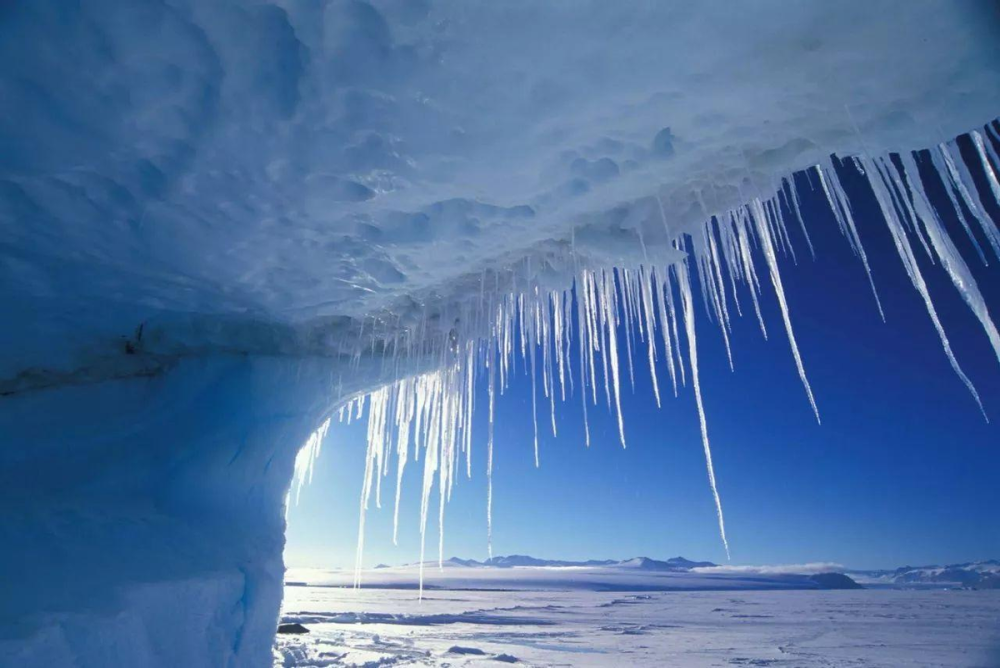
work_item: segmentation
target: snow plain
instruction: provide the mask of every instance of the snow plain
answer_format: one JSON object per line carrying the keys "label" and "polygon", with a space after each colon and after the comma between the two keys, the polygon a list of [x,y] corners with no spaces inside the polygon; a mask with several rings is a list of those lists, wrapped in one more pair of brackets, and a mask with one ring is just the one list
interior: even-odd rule
{"label": "snow plain", "polygon": [[825,591],[787,590],[758,591],[749,578],[732,578],[729,591],[704,591],[699,577],[672,573],[676,583],[687,590],[621,592],[529,584],[531,579],[521,578],[521,588],[482,590],[454,587],[426,590],[422,602],[414,589],[370,587],[358,590],[335,586],[286,585],[281,622],[301,622],[311,633],[277,636],[274,666],[357,666],[408,665],[496,666],[507,660],[535,666],[973,666],[1000,666],[1000,591],[866,589]]}

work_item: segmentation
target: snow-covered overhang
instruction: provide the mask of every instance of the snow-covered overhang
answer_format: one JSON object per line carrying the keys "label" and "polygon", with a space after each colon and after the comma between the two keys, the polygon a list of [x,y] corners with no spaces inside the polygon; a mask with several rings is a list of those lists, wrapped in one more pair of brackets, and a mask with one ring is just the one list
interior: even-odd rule
{"label": "snow-covered overhang", "polygon": [[345,332],[362,337],[365,316],[389,312],[404,322],[481,289],[485,272],[497,282],[514,267],[538,282],[567,286],[578,266],[623,266],[650,255],[666,264],[679,256],[670,238],[777,186],[780,178],[836,155],[867,155],[929,147],[987,122],[1000,112],[1000,20],[995,3],[973,1],[735,2],[407,2],[403,0],[314,2],[159,1],[71,3],[42,0],[5,7],[0,22],[0,219],[4,232],[0,269],[0,305],[5,314],[0,374],[9,391],[27,374],[68,373],[118,352],[142,323],[150,351],[338,352]]}

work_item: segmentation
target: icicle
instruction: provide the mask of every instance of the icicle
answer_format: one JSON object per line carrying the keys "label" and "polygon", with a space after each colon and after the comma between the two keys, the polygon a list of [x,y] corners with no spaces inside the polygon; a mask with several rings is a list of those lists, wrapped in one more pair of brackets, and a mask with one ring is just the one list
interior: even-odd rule
{"label": "icicle", "polygon": [[955,195],[960,180],[955,166],[947,152],[940,145],[935,149],[931,149],[929,153],[936,170],[942,180],[943,185],[958,219],[984,265],[988,265],[988,261],[983,250],[970,225],[964,212]]}
{"label": "icicle", "polygon": [[968,389],[986,419],[986,415],[976,389],[959,366],[935,309],[921,271],[918,265],[906,233],[891,207],[888,194],[883,183],[875,174],[876,169],[867,158],[863,158],[865,172],[894,241],[898,253],[913,284],[923,299],[929,315],[941,340],[943,348],[953,369]]}
{"label": "icicle", "polygon": [[[735,216],[732,221],[733,225],[733,232],[736,238],[744,271],[748,278],[748,284],[759,325],[765,340],[767,339],[767,332],[760,308],[758,296],[760,289],[759,280],[753,262],[749,245],[750,231],[748,218],[744,217],[741,224],[736,223]],[[739,229],[741,225],[743,229],[742,234]]]}
{"label": "icicle", "polygon": [[[815,261],[816,257],[815,250],[809,234],[804,220],[799,210],[798,201],[796,197],[795,202],[795,214],[807,244],[811,256]],[[790,183],[789,189],[794,191],[794,185]],[[817,173],[821,169],[820,165],[816,165]],[[778,192],[783,192],[783,188]],[[786,195],[786,204],[788,200]],[[786,182],[783,179],[783,184]]]}
{"label": "icicle", "polygon": [[716,508],[720,534],[728,560],[730,556],[728,542],[726,538],[723,512],[716,482],[713,462],[707,428],[707,423],[700,388],[695,328],[690,281],[686,264],[682,262],[676,266],[688,344],[692,380],[696,401],[709,481]]}
{"label": "icicle", "polygon": [[[710,233],[709,239],[718,262],[724,261],[729,279],[730,286],[738,316],[742,317],[742,311],[739,299],[736,281],[741,276],[740,272],[741,266],[736,260],[736,251],[731,234],[727,234],[728,226],[720,219],[716,219],[714,228]],[[719,240],[717,243],[715,235],[717,231]]]}
{"label": "icicle", "polygon": [[322,445],[330,426],[331,419],[327,418],[309,437],[297,454],[294,464],[293,483],[295,490],[295,504],[298,505],[303,487],[307,484],[311,483],[316,460],[319,456]]}
{"label": "icicle", "polygon": [[620,400],[620,386],[617,341],[617,330],[614,313],[617,308],[614,286],[607,286],[607,274],[602,274],[602,298],[601,302],[605,315],[606,327],[607,355],[610,360],[612,383],[614,394],[614,401],[620,439],[623,449],[626,446]]}
{"label": "icicle", "polygon": [[727,304],[727,299],[718,254],[715,248],[714,237],[710,220],[704,230],[706,246],[706,262],[709,267],[710,273],[708,277],[710,285],[710,290],[717,309],[728,359],[730,370],[734,371],[733,361],[729,335],[731,328]]}
{"label": "icicle", "polygon": [[787,248],[787,253],[791,255],[793,264],[797,264],[797,257],[788,232],[783,216],[780,215],[780,210],[778,206],[777,198],[764,200],[764,205],[773,222],[774,228],[777,231],[783,247]]}
{"label": "icicle", "polygon": [[664,280],[663,285],[664,289],[663,294],[666,296],[668,312],[671,323],[671,329],[677,355],[678,369],[682,385],[686,385],[685,372],[683,361],[681,358],[680,342],[677,325],[677,318],[674,305],[672,286],[668,274],[668,279]]}
{"label": "icicle", "polygon": [[578,275],[575,282],[577,306],[577,327],[579,334],[579,340],[578,344],[579,356],[580,394],[585,435],[585,444],[589,449],[590,443],[590,435],[586,397],[587,393],[586,372],[586,355],[585,351],[590,349],[588,338],[588,330],[584,323],[584,316],[586,309],[583,302],[582,281],[582,275]]}
{"label": "icicle", "polygon": [[[699,280],[698,283],[701,294],[702,302],[707,316],[710,322],[714,322],[719,319],[715,313],[719,310],[713,295],[708,288],[709,284],[708,280]],[[692,260],[698,262],[692,272],[704,277],[709,275],[705,262],[705,253],[695,244]]]}
{"label": "icicle", "polygon": [[[635,390],[634,371],[632,359],[632,347],[631,343],[633,338],[632,315],[631,299],[632,301],[631,281],[629,277],[631,273],[627,270],[618,270],[618,284],[621,286],[623,303],[622,304],[625,315],[625,330],[626,352],[628,364],[630,382],[633,394]],[[615,272],[612,272],[611,289],[615,290]]]}
{"label": "icicle", "polygon": [[[531,389],[533,430],[534,436],[534,460],[536,468],[540,466],[539,455],[539,440],[537,414],[537,399],[536,380],[535,357],[535,345],[532,341],[528,354],[530,363]],[[522,321],[522,330],[525,324]]]}
{"label": "icicle", "polygon": [[492,535],[493,479],[494,420],[495,400],[495,384],[496,380],[495,367],[495,347],[490,343],[487,361],[488,369],[488,431],[487,454],[487,543],[489,559],[493,557],[492,546]]}
{"label": "icicle", "polygon": [[397,393],[397,479],[396,494],[394,504],[393,529],[393,544],[398,546],[398,524],[403,473],[408,459],[408,447],[413,407],[413,393],[410,389],[410,380],[406,379],[399,382],[399,389]]}
{"label": "icicle", "polygon": [[593,287],[592,274],[585,269],[580,276],[580,281],[582,288],[583,301],[578,303],[578,308],[582,309],[584,313],[585,328],[581,331],[581,335],[585,337],[588,345],[584,345],[583,337],[581,341],[581,347],[586,348],[592,400],[594,406],[597,402],[597,389],[594,352],[599,347],[599,340],[596,329],[596,299],[593,293]]}
{"label": "icicle", "polygon": [[465,380],[466,400],[464,406],[464,417],[463,434],[465,438],[464,446],[466,457],[466,467],[467,478],[471,478],[472,444],[472,419],[474,407],[475,363],[474,345],[470,340],[467,344],[467,358],[465,368]]}
{"label": "icicle", "polygon": [[[962,197],[973,216],[977,221],[990,244],[997,258],[1000,259],[1000,232],[990,217],[979,195],[973,179],[965,163],[959,153],[957,161],[952,154],[951,147],[947,144],[941,144],[939,148],[943,156],[954,185]],[[988,177],[993,175],[992,170],[988,170]]]}
{"label": "icicle", "polygon": [[[360,586],[360,576],[363,560],[365,519],[372,488],[373,478],[380,480],[381,462],[384,432],[379,429],[385,425],[381,421],[381,414],[388,396],[388,388],[384,387],[371,393],[371,408],[369,416],[368,436],[365,469],[361,494],[359,518],[359,530],[356,555],[354,587]],[[358,405],[363,405],[364,395]]]}
{"label": "icicle", "polygon": [[783,179],[783,183],[787,183],[788,187],[788,191],[791,195],[791,198],[795,214],[804,232],[806,228],[804,218],[801,212],[801,207],[794,181],[794,175],[787,180]]}
{"label": "icicle", "polygon": [[818,171],[820,183],[835,216],[842,226],[842,230],[848,239],[853,251],[860,257],[868,279],[882,322],[886,321],[884,313],[873,278],[866,252],[860,240],[849,204],[845,193],[832,163],[828,172],[824,169]]}
{"label": "icicle", "polygon": [[880,158],[873,161],[880,176],[893,206],[898,214],[898,218],[902,224],[910,229],[919,241],[931,263],[935,264],[935,257],[930,248],[930,242],[923,227],[918,224],[905,194],[901,190],[901,184],[894,182],[893,177],[894,170],[889,169],[886,163],[892,161]]}
{"label": "icicle", "polygon": [[564,318],[565,314],[562,305],[563,293],[552,291],[550,295],[551,306],[553,315],[553,332],[558,375],[561,394],[561,400],[565,402],[566,398],[566,372]]}
{"label": "icicle", "polygon": [[614,317],[608,318],[608,312],[605,307],[610,297],[607,291],[606,271],[601,270],[601,280],[598,284],[595,276],[595,293],[597,297],[596,304],[598,308],[598,317],[599,333],[602,343],[600,347],[605,396],[608,410],[611,410],[610,374],[608,364],[609,346],[610,346],[608,330],[614,329]]}
{"label": "icicle", "polygon": [[664,289],[669,289],[669,285],[664,280],[661,287],[657,287],[657,275],[655,269],[651,273],[652,288],[657,298],[656,300],[658,307],[661,335],[664,347],[664,357],[667,361],[668,369],[670,375],[675,399],[678,395],[677,386],[676,372],[671,341],[670,327],[663,292]]}
{"label": "icicle", "polygon": [[982,325],[1000,362],[1000,336],[987,308],[985,301],[969,268],[930,204],[921,182],[917,165],[911,154],[905,154],[901,156],[903,163],[903,170],[899,173],[899,177],[906,178],[911,187],[916,216],[924,226],[933,248],[956,288]]}
{"label": "icicle", "polygon": [[[548,309],[548,301],[542,299],[536,285],[535,292],[535,302],[536,322],[540,324],[541,339],[543,382],[544,395],[549,399],[551,423],[553,437],[557,436],[554,379],[551,357],[549,353],[551,336],[550,327],[550,313]],[[544,315],[539,315],[544,308]]]}
{"label": "icicle", "polygon": [[[565,341],[562,348],[564,359],[563,364],[566,370],[566,379],[571,394],[575,391],[570,357],[570,353],[572,345],[572,336],[573,326],[572,311],[573,291],[565,291],[560,294],[562,294],[562,303],[563,313],[562,317],[564,336]],[[562,398],[565,402],[566,395],[564,390]]]}
{"label": "icicle", "polygon": [[656,402],[658,409],[661,405],[660,396],[656,371],[656,366],[655,339],[653,335],[653,320],[654,316],[651,291],[650,286],[650,279],[646,275],[644,266],[640,268],[641,285],[640,285],[642,304],[646,323],[645,327],[648,333],[646,336],[651,377]]}
{"label": "icicle", "polygon": [[971,136],[985,174],[995,201],[1000,205],[1000,180],[996,171],[987,156],[987,150],[997,167],[1000,168],[1000,159],[992,143],[988,139],[984,139],[982,135],[976,131],[971,131]]}
{"label": "icicle", "polygon": [[433,486],[434,475],[438,464],[437,460],[439,448],[438,442],[439,426],[438,408],[436,399],[440,389],[438,383],[430,383],[429,389],[431,393],[425,422],[426,430],[424,441],[426,450],[421,498],[420,529],[419,593],[419,599],[422,600],[426,541],[426,529],[429,507],[430,493]]}
{"label": "icicle", "polygon": [[765,258],[768,264],[770,276],[779,302],[786,331],[798,372],[815,415],[818,423],[820,422],[820,416],[801,359],[790,320],[789,313],[772,240],[766,221],[766,217],[759,199],[755,198],[752,203],[754,218],[757,223],[757,230]]}

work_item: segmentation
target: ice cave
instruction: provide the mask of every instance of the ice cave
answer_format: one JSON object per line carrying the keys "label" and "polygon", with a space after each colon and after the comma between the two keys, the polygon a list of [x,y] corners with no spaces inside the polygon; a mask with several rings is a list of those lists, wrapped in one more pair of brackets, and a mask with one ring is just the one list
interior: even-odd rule
{"label": "ice cave", "polygon": [[[824,249],[789,242],[815,225],[836,224],[869,278],[876,319],[886,300],[871,269],[901,261],[971,402],[980,402],[924,277],[945,271],[1000,358],[1000,336],[970,266],[1000,263],[1000,8],[987,0],[711,1],[260,0],[33,0],[0,7],[0,341],[0,566],[0,664],[14,666],[269,666],[282,590],[286,499],[303,480],[330,421],[361,416],[370,425],[361,506],[420,503],[422,524],[434,525],[473,449],[477,475],[486,475],[493,442],[472,442],[471,414],[488,415],[511,374],[528,374],[535,385],[535,444],[564,400],[617,415],[621,446],[629,442],[618,404],[634,362],[669,368],[670,384],[655,387],[657,402],[694,392],[720,540],[725,542],[724,486],[711,467],[711,416],[703,408],[694,312],[707,310],[716,329],[699,326],[698,335],[728,337],[730,318],[759,318],[758,298],[777,299],[783,318],[758,325],[793,357],[804,389],[800,409],[824,415],[795,336],[795,304],[785,300],[781,268]],[[875,257],[865,251],[865,236],[875,224],[889,228],[897,254]],[[855,220],[846,183],[876,202],[885,220]],[[963,227],[947,229],[924,189],[945,190]],[[832,215],[809,221],[797,205],[804,190],[823,195]],[[423,477],[424,498],[400,500],[394,491],[403,473]],[[472,387],[489,386],[490,405],[472,405]],[[998,407],[978,406],[984,417],[1000,418]]]}

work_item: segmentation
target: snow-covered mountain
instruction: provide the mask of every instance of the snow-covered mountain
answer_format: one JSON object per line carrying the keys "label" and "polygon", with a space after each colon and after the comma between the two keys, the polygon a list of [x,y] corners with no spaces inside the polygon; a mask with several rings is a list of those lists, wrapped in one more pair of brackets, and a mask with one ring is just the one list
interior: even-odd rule
{"label": "snow-covered mountain", "polygon": [[[680,556],[671,558],[664,561],[642,556],[621,560],[553,560],[515,554],[504,556],[496,556],[483,561],[453,557],[443,561],[442,566],[510,568],[520,567],[617,567],[656,571],[688,571],[695,568],[716,567],[714,563],[706,561],[692,561]],[[381,564],[375,568],[387,567]]]}
{"label": "snow-covered mountain", "polygon": [[[822,588],[853,588],[859,586],[906,587],[965,587],[981,589],[1000,589],[1000,560],[989,560],[948,565],[904,566],[896,569],[874,570],[847,569],[834,565],[807,564],[798,566],[722,567],[710,561],[693,561],[680,556],[659,560],[643,556],[620,560],[569,560],[547,559],[515,554],[495,557],[483,561],[453,557],[442,562],[441,567],[445,569],[508,569],[517,568],[525,570],[570,568],[575,569],[590,569],[609,573],[620,572],[677,573],[729,575],[800,575],[808,578]],[[437,561],[425,562],[426,567],[437,570],[439,565]],[[391,569],[394,567],[379,564],[378,569]],[[419,564],[410,564],[399,568],[415,567]]]}
{"label": "snow-covered mountain", "polygon": [[692,561],[680,556],[678,556],[662,561],[657,560],[646,557],[638,557],[620,562],[619,566],[649,570],[678,571],[687,571],[694,568],[713,567],[717,565],[707,561]]}
{"label": "snow-covered mountain", "polygon": [[980,589],[1000,589],[1000,561],[996,560],[981,561],[947,565],[913,566],[905,566],[892,570],[847,571],[855,579],[866,584],[895,586],[900,587],[922,587],[926,586],[965,587]]}
{"label": "snow-covered mountain", "polygon": [[640,557],[622,560],[551,560],[522,555],[497,556],[485,561],[457,558],[396,566],[381,565],[358,574],[352,569],[289,569],[286,573],[286,586],[353,587],[359,574],[362,586],[380,589],[416,589],[498,591],[631,591],[698,591],[856,589],[862,586],[843,573],[811,570],[812,565],[723,568],[708,562],[698,562],[679,557],[663,560]]}
{"label": "snow-covered mountain", "polygon": [[510,555],[493,557],[482,563],[485,566],[504,568],[515,567],[526,567],[530,566],[539,567],[563,567],[586,566],[606,566],[615,564],[614,560],[592,560],[582,561],[560,560],[547,560],[524,555]]}

